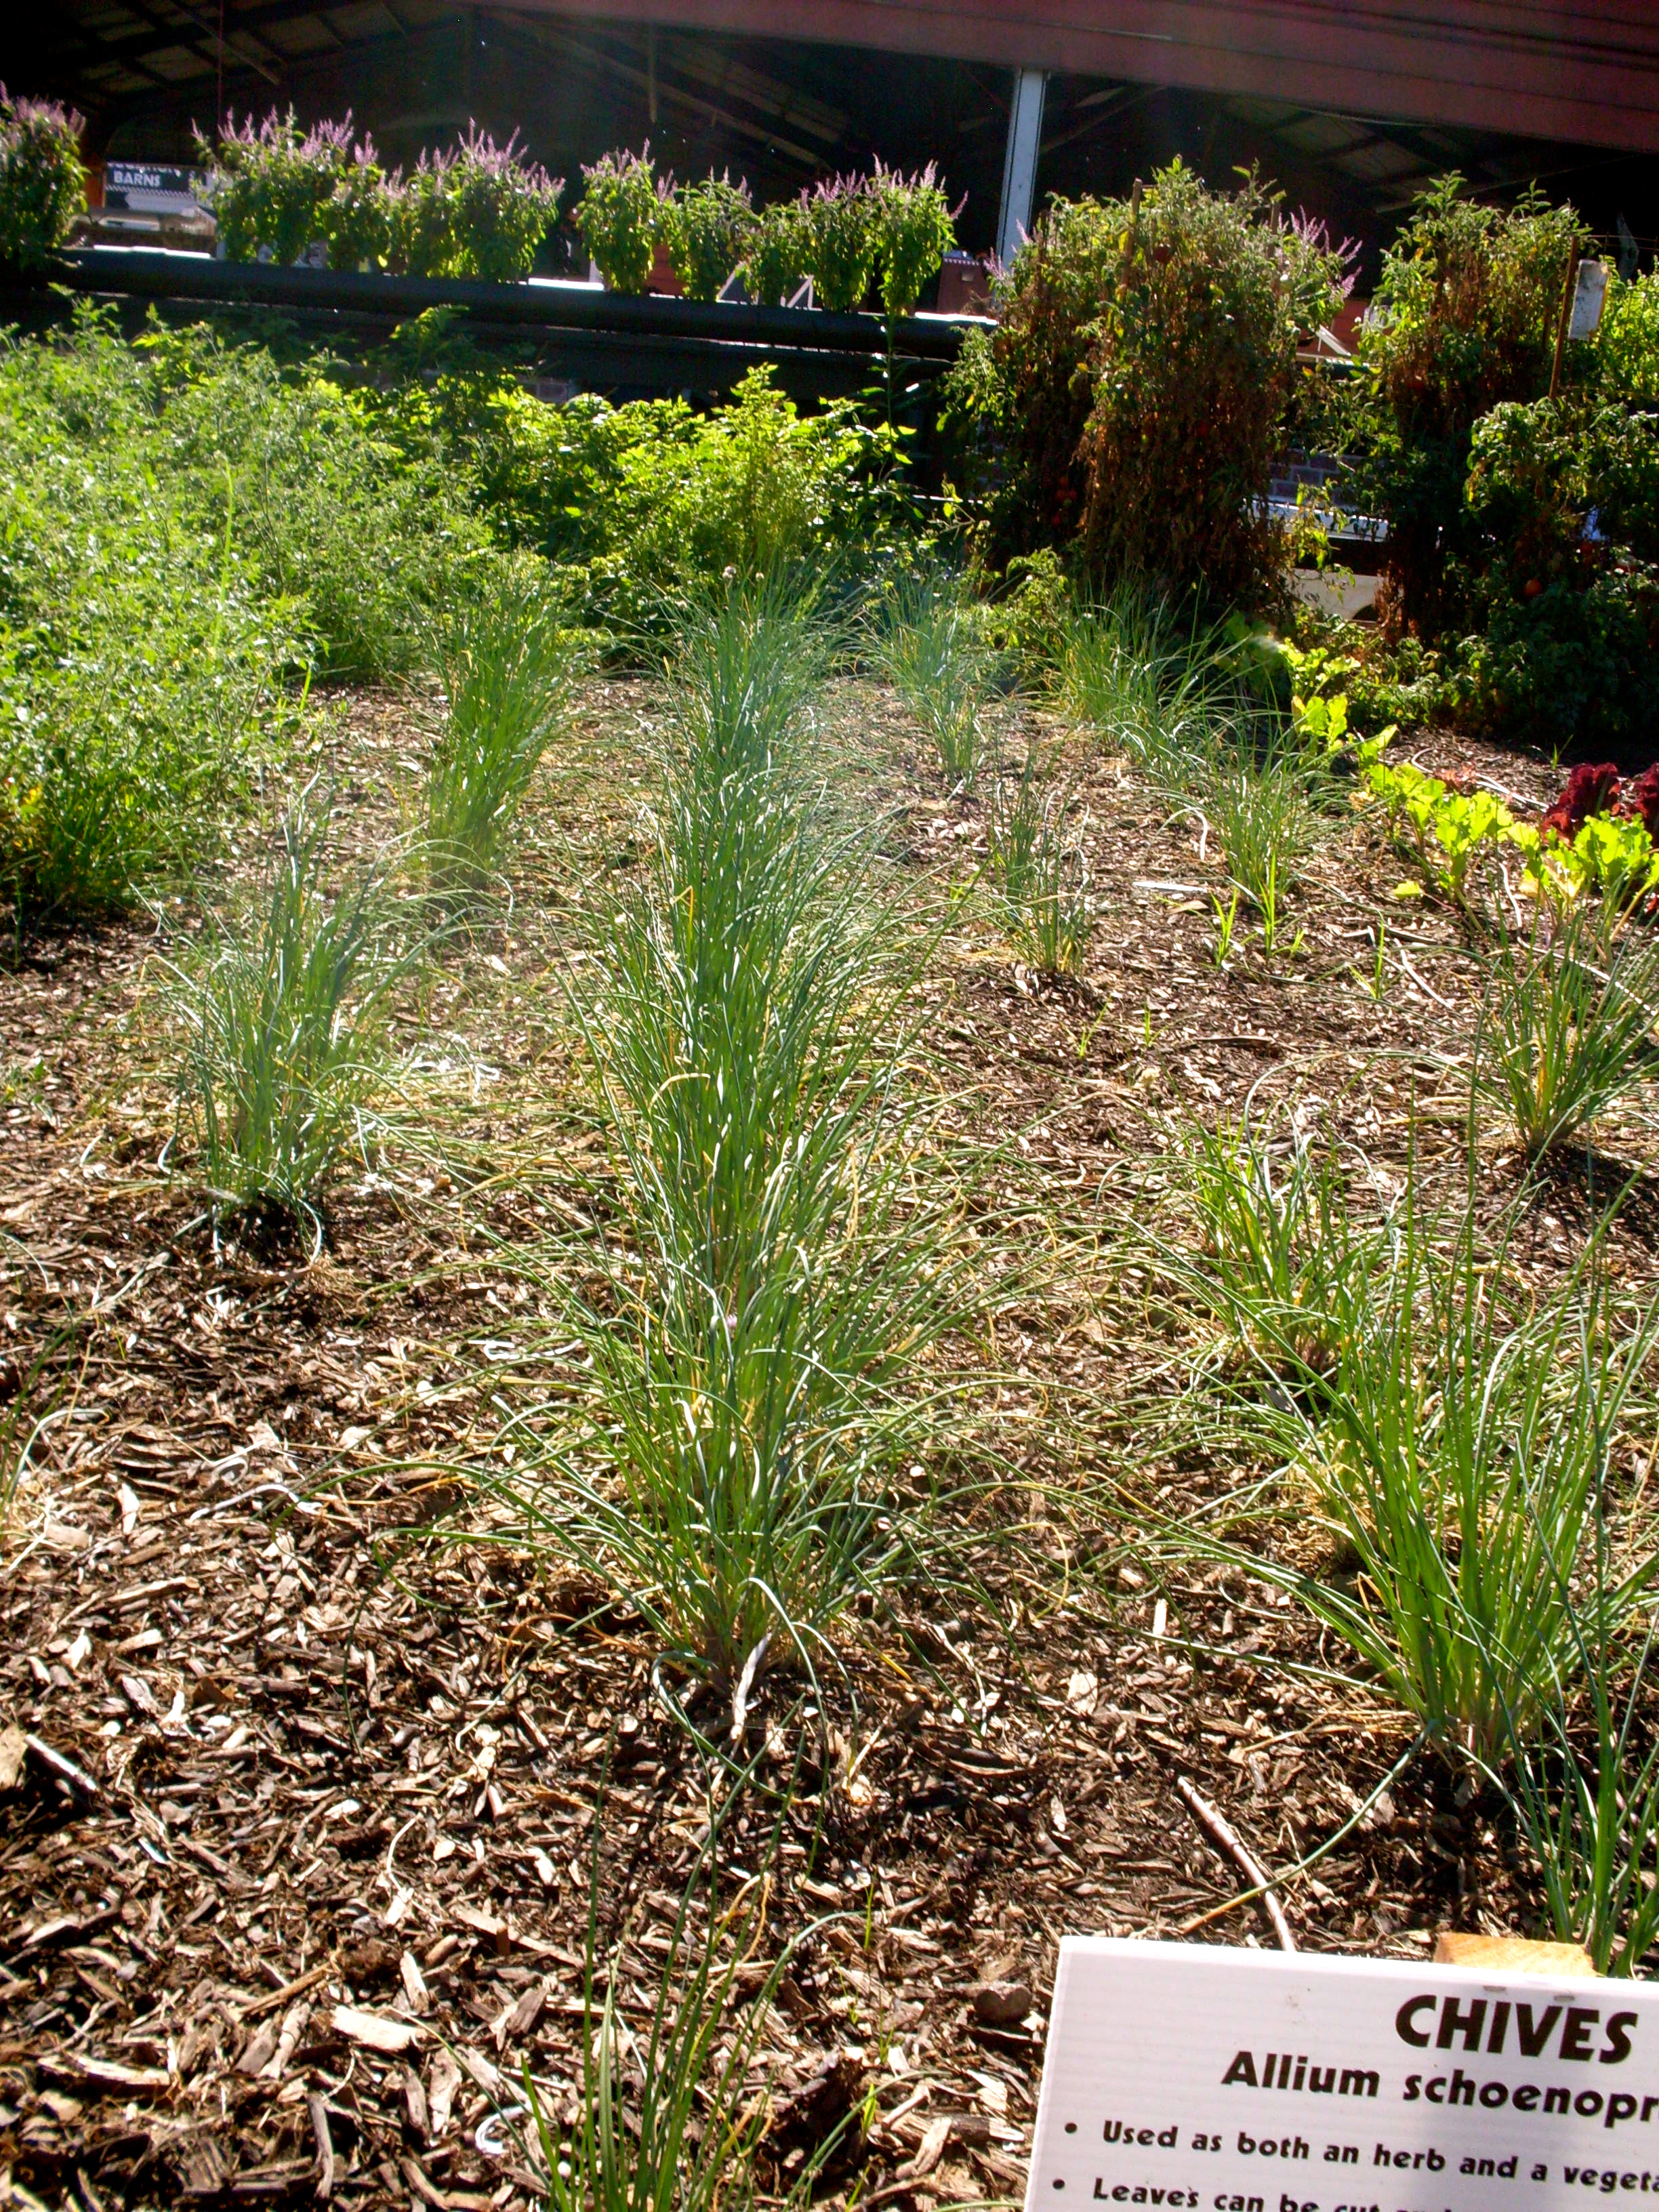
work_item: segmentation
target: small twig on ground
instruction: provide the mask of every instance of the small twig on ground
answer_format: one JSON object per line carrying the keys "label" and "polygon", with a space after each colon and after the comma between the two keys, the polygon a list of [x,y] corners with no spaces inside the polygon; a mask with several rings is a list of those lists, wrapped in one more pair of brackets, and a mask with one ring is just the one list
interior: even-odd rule
{"label": "small twig on ground", "polygon": [[1176,1785],[1179,1796],[1208,1836],[1237,1865],[1256,1890],[1282,1948],[1293,1954],[1297,1948],[1280,1902],[1269,1877],[1222,1815],[1200,1795],[1185,1776],[1176,1776]]}

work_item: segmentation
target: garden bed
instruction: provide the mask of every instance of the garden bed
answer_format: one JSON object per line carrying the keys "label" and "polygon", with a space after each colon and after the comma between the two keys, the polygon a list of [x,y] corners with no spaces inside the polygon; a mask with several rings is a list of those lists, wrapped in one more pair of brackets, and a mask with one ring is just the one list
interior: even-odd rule
{"label": "garden bed", "polygon": [[[498,1508],[465,1472],[493,1450],[535,1294],[501,1258],[585,1203],[590,1147],[562,988],[576,885],[634,866],[662,693],[645,678],[592,678],[532,795],[513,900],[398,1004],[395,1030],[414,1054],[385,1146],[337,1187],[317,1256],[223,1225],[173,1178],[157,934],[133,925],[29,938],[0,983],[6,1108],[0,1154],[0,1346],[9,1400],[40,1419],[14,1510],[6,1571],[3,1717],[32,1741],[3,1802],[0,2165],[40,2200],[465,2205],[541,2201],[523,2126],[499,2128],[527,2059],[561,2123],[574,2119],[592,1850],[603,1936],[625,1939],[629,1988],[651,1984],[709,1820],[708,1771],[675,1707],[684,1686],[625,1606],[505,1534]],[[1087,1931],[1268,1943],[1273,1935],[1176,1794],[1183,1777],[1277,1869],[1364,1815],[1285,1900],[1300,1945],[1423,1959],[1440,1927],[1509,1929],[1537,1909],[1488,1799],[1455,1784],[1394,1705],[1341,1675],[1346,1657],[1267,1580],[1168,1556],[1162,1533],[1211,1506],[1238,1474],[1168,1419],[1192,1340],[1139,1276],[1119,1224],[1165,1221],[1182,1131],[1271,1101],[1358,1148],[1386,1185],[1459,1188],[1479,973],[1449,910],[1395,900],[1401,867],[1370,815],[1333,813],[1300,862],[1296,951],[1215,957],[1226,861],[1200,816],[1176,811],[1126,758],[1033,708],[1006,737],[1064,741],[1086,824],[1095,915],[1080,973],[1045,979],[1018,963],[982,901],[944,928],[922,978],[918,1062],[961,1129],[1004,1147],[988,1218],[1012,1252],[1060,1255],[982,1350],[982,1432],[1003,1478],[975,1492],[951,1575],[845,1620],[816,1688],[786,1671],[763,1680],[738,1735],[792,1796],[772,1869],[775,1941],[822,1922],[792,1960],[758,2062],[773,2100],[761,2178],[781,2194],[811,2143],[869,2097],[819,2192],[912,2205],[1020,2196],[1057,1937]],[[984,805],[951,792],[892,694],[860,678],[824,695],[818,733],[922,908],[984,857]],[[1644,1118],[1605,1122],[1595,1152],[1528,1189],[1515,1264],[1543,1290],[1559,1279],[1620,1182],[1635,1185],[1609,1240],[1615,1273],[1652,1281],[1659,1158]],[[406,817],[398,793],[428,726],[389,693],[342,694],[328,740],[345,851],[374,851]],[[1537,806],[1555,787],[1541,758],[1433,738],[1415,757]],[[726,1838],[739,1875],[763,1866],[774,1812],[762,1788]],[[1518,1164],[1490,1141],[1477,1156],[1480,1210],[1498,1212],[1521,1191]],[[732,1709],[711,1691],[689,1717],[719,1738]],[[1277,1558],[1306,1543],[1292,1513],[1265,1532]]]}

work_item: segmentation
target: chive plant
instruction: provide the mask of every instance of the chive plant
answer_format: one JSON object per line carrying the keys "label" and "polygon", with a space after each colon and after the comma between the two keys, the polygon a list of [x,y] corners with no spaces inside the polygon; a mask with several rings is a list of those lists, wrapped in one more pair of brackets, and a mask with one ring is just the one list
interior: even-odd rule
{"label": "chive plant", "polygon": [[655,1990],[647,2021],[636,2027],[624,2021],[620,1968],[614,1965],[595,2002],[595,1927],[591,1920],[584,1989],[577,2120],[562,2137],[544,2111],[526,2062],[524,2084],[548,2178],[547,2212],[710,2212],[748,2195],[748,2165],[766,2127],[766,2100],[746,2093],[746,2075],[767,2028],[777,1989],[793,1959],[787,1948],[773,1961],[757,1993],[740,2006],[739,1971],[764,1929],[752,1885],[722,1913],[711,1869],[700,1862],[681,1900],[665,1954],[653,1954],[651,1977]]}
{"label": "chive plant", "polygon": [[[1514,1808],[1517,1827],[1540,1866],[1547,1913],[1558,1940],[1583,1945],[1601,1974],[1633,1975],[1659,1936],[1659,1745],[1650,1730],[1656,1631],[1650,1616],[1638,1648],[1611,1647],[1595,1635],[1599,1604],[1580,1609],[1563,1565],[1563,1592],[1585,1697],[1571,1678],[1540,1699],[1540,1726],[1509,1726],[1504,1762],[1488,1771]],[[1597,1521],[1593,1587],[1599,1597],[1608,1578],[1609,1539],[1604,1522]]]}
{"label": "chive plant", "polygon": [[1218,670],[1213,641],[1206,633],[1181,624],[1169,610],[1150,595],[1125,585],[1107,599],[1076,607],[1067,622],[1058,659],[1054,688],[1060,706],[1075,719],[1096,730],[1107,744],[1123,749],[1170,791],[1184,791],[1211,740],[1212,727],[1230,702],[1230,690]]}
{"label": "chive plant", "polygon": [[200,1176],[218,1203],[274,1203],[316,1223],[316,1194],[358,1133],[366,1103],[381,1077],[380,1016],[384,995],[403,963],[386,952],[390,903],[385,876],[373,872],[331,900],[323,878],[330,816],[308,789],[285,816],[262,905],[239,920],[213,921],[204,957],[171,970],[171,1001],[185,1043],[178,1078],[181,1101],[193,1115],[200,1139]]}
{"label": "chive plant", "polygon": [[1260,1348],[1287,1347],[1290,1370],[1319,1372],[1329,1365],[1340,1337],[1369,1307],[1390,1264],[1391,1228],[1387,1219],[1370,1227],[1354,1219],[1336,1150],[1291,1121],[1281,1135],[1272,1120],[1257,1117],[1253,1091],[1237,1119],[1194,1131],[1187,1145],[1188,1201],[1200,1237],[1202,1257],[1186,1278],[1242,1343]]}
{"label": "chive plant", "polygon": [[984,611],[964,580],[941,568],[927,568],[896,580],[872,626],[870,650],[876,666],[934,744],[945,778],[958,791],[972,791],[990,747],[988,716],[998,690],[999,664],[986,639]]}
{"label": "chive plant", "polygon": [[988,853],[1010,935],[1017,949],[1032,967],[1050,975],[1074,975],[1082,965],[1089,935],[1088,865],[1080,823],[1074,823],[1068,797],[1039,775],[1036,748],[1031,747],[1017,779],[1005,778],[999,770],[990,780],[988,823]]}
{"label": "chive plant", "polygon": [[951,1207],[925,1152],[927,1126],[898,1081],[909,1031],[902,925],[875,885],[869,842],[850,840],[806,767],[804,725],[826,659],[817,624],[764,587],[688,619],[671,689],[672,737],[651,863],[605,925],[592,995],[578,1007],[612,1164],[605,1235],[588,1254],[589,1291],[567,1308],[586,1352],[586,1383],[572,1421],[543,1437],[542,1480],[514,1491],[538,1528],[626,1593],[664,1640],[720,1680],[732,1680],[764,1636],[805,1652],[854,1594],[879,1577],[904,1540],[891,1478],[916,1453],[928,1419],[915,1364],[955,1320],[961,1295]]}
{"label": "chive plant", "polygon": [[1262,1429],[1314,1487],[1319,1516],[1358,1566],[1352,1580],[1317,1580],[1255,1559],[1249,1571],[1282,1582],[1348,1644],[1449,1758],[1491,1761],[1514,1735],[1534,1735],[1559,1686],[1575,1680],[1583,1652],[1615,1637],[1652,1586],[1659,1557],[1638,1554],[1591,1599],[1570,1600],[1594,1540],[1613,1438],[1636,1407],[1644,1365],[1659,1336],[1659,1307],[1631,1316],[1618,1309],[1596,1240],[1560,1286],[1541,1300],[1513,1287],[1506,1241],[1484,1250],[1470,1211],[1431,1218],[1410,1194],[1396,1212],[1389,1269],[1370,1272],[1364,1296],[1334,1302],[1317,1366],[1306,1361],[1307,1310],[1263,1297],[1252,1312],[1265,1365],[1306,1387],[1268,1389],[1255,1407]]}
{"label": "chive plant", "polygon": [[[638,1991],[637,1969],[628,1960],[635,1925],[624,1929],[599,1985],[602,1817],[594,1820],[574,2116],[565,2134],[545,2110],[526,2058],[521,2071],[526,2099],[548,2179],[546,2212],[711,2212],[753,2202],[750,2160],[766,2130],[768,2103],[747,2081],[770,2027],[778,1989],[812,1928],[784,1944],[754,1988],[752,1960],[767,1939],[768,1903],[789,1794],[781,1796],[769,1838],[760,1844],[761,1871],[742,1875],[728,1861],[725,1831],[734,1812],[750,1805],[756,1761],[732,1772],[726,1795],[712,1806],[708,1831],[686,1881],[665,1942],[654,1943],[646,1978],[653,1990],[644,2008],[629,2003],[629,1983]],[[812,2150],[793,2183],[791,2203],[810,2203],[813,2182],[856,2118],[856,2108]],[[736,1897],[722,1905],[721,1884],[738,1881]],[[752,1866],[757,1839],[744,1847]]]}
{"label": "chive plant", "polygon": [[498,876],[519,807],[545,750],[564,724],[580,661],[574,634],[561,626],[561,607],[526,562],[509,568],[491,590],[462,597],[433,632],[433,652],[445,694],[444,721],[432,755],[427,791],[426,848],[434,888],[450,896],[476,891]]}
{"label": "chive plant", "polygon": [[1212,726],[1194,758],[1188,788],[1221,842],[1231,879],[1261,918],[1266,951],[1273,953],[1282,923],[1282,902],[1310,836],[1311,810],[1305,765],[1296,750],[1264,724],[1261,731]]}
{"label": "chive plant", "polygon": [[1547,935],[1542,918],[1526,938],[1505,941],[1490,958],[1476,1041],[1475,1081],[1478,1094],[1504,1109],[1525,1152],[1533,1157],[1571,1141],[1620,1097],[1659,1072],[1654,1031],[1659,1024],[1659,940],[1638,927],[1610,928],[1603,908],[1589,901],[1557,915]]}

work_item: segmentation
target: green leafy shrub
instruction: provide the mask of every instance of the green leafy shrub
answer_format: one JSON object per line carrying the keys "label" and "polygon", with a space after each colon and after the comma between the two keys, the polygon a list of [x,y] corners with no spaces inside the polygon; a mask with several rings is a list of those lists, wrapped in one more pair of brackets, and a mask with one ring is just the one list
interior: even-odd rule
{"label": "green leafy shrub", "polygon": [[422,157],[394,201],[392,233],[395,264],[411,276],[516,283],[529,276],[539,245],[556,214],[563,184],[519,155],[515,137],[502,148],[473,125],[450,152]]}
{"label": "green leafy shrub", "polygon": [[1076,595],[1053,550],[1046,548],[1034,555],[1011,561],[1004,576],[1005,595],[993,602],[989,617],[989,634],[1024,681],[1053,687],[1064,659],[1076,606]]}
{"label": "green leafy shrub", "polygon": [[1594,349],[1595,380],[1605,391],[1636,405],[1659,406],[1659,273],[1652,272],[1630,283],[1611,276]]}
{"label": "green leafy shrub", "polygon": [[1555,335],[1570,257],[1585,239],[1577,215],[1529,193],[1509,210],[1474,202],[1455,173],[1425,191],[1385,258],[1371,308],[1360,331],[1363,456],[1355,483],[1356,499],[1389,523],[1385,566],[1402,620],[1434,633],[1457,617],[1459,566],[1470,551],[1470,522],[1463,498],[1475,425],[1502,401],[1536,401],[1549,386]]}
{"label": "green leafy shrub", "polygon": [[665,182],[656,179],[648,143],[637,156],[624,150],[606,154],[593,166],[583,167],[584,190],[572,218],[609,289],[623,294],[641,295],[647,289],[665,218]]}
{"label": "green leafy shrub", "polygon": [[305,665],[302,609],[267,589],[254,539],[255,503],[215,467],[204,484],[177,453],[159,410],[154,363],[124,343],[106,319],[85,310],[70,342],[15,341],[0,351],[0,884],[29,915],[107,912],[128,904],[148,882],[210,849],[261,746],[282,732],[293,711],[283,683]]}
{"label": "green leafy shrub", "polygon": [[1461,649],[1460,673],[1465,714],[1548,744],[1621,738],[1646,726],[1650,705],[1652,655],[1659,647],[1659,416],[1577,392],[1558,401],[1499,404],[1474,426],[1463,508],[1472,572],[1466,592],[1480,628]]}
{"label": "green leafy shrub", "polygon": [[971,329],[944,387],[951,412],[978,438],[987,503],[987,558],[990,566],[1001,568],[1012,558],[1069,544],[1078,529],[1086,491],[1086,471],[1078,454],[1093,402],[1090,364],[1093,325],[1116,268],[1124,224],[1122,207],[1054,198],[1042,212],[996,291],[1000,319],[994,330]]}
{"label": "green leafy shrub", "polygon": [[757,213],[748,234],[746,255],[741,267],[744,285],[752,301],[761,305],[786,305],[811,273],[813,260],[811,219],[805,193],[795,199],[770,204]]}
{"label": "green leafy shrub", "polygon": [[215,218],[219,240],[229,260],[252,262],[264,254],[282,265],[297,262],[325,233],[323,210],[348,172],[351,154],[351,118],[301,131],[291,106],[284,118],[274,108],[257,127],[249,114],[239,127],[231,115],[216,143],[198,132],[198,155],[208,172],[201,196]]}
{"label": "green leafy shrub", "polygon": [[877,162],[872,186],[876,256],[883,307],[889,318],[913,313],[925,285],[936,275],[956,240],[951,211],[933,163],[910,177]]}
{"label": "green leafy shrub", "polygon": [[[568,563],[586,594],[586,614],[629,630],[661,623],[665,601],[682,599],[729,568],[745,576],[795,562],[848,580],[878,571],[888,561],[908,508],[897,467],[901,440],[848,402],[803,416],[766,367],[746,374],[726,404],[700,414],[680,400],[635,402],[617,408],[586,394],[555,410],[501,380],[476,395],[456,438],[477,476],[483,497],[517,541]],[[410,392],[401,403],[410,436],[445,442],[434,416],[446,399],[443,391]]]}
{"label": "green leafy shrub", "polygon": [[1177,161],[1156,175],[1139,205],[1128,210],[1126,244],[1100,314],[1092,354],[1093,404],[1079,450],[1088,470],[1081,551],[1087,573],[1109,582],[1129,574],[1180,592],[1196,586],[1222,602],[1258,606],[1273,598],[1285,556],[1282,536],[1265,510],[1268,481],[1295,394],[1297,334],[1327,320],[1340,302],[1340,259],[1315,233],[1286,222],[1277,203],[1251,180],[1231,196],[1216,195]]}
{"label": "green leafy shrub", "polygon": [[0,85],[0,264],[26,269],[42,267],[68,236],[72,220],[84,205],[85,173],[79,149],[83,118],[58,104],[11,97]]}
{"label": "green leafy shrub", "polygon": [[393,435],[387,407],[372,390],[348,389],[311,368],[284,375],[266,352],[254,347],[227,347],[198,330],[162,337],[140,355],[158,412],[153,438],[194,501],[222,521],[227,498],[234,501],[240,536],[263,588],[295,607],[310,634],[319,672],[374,681],[408,673],[419,665],[428,616],[463,588],[469,572],[493,557],[493,532],[479,514],[471,471],[454,456],[410,453]]}
{"label": "green leafy shrub", "polygon": [[712,173],[700,184],[678,188],[663,207],[662,226],[672,265],[688,299],[712,302],[743,261],[755,217],[746,181],[732,185],[727,172],[717,179]]}
{"label": "green leafy shrub", "polygon": [[331,269],[347,271],[384,271],[391,258],[398,215],[398,189],[380,167],[372,141],[367,138],[354,149],[318,216]]}
{"label": "green leafy shrub", "polygon": [[1327,319],[1340,298],[1341,258],[1312,229],[1289,222],[1275,200],[1252,180],[1231,195],[1214,194],[1177,161],[1128,204],[1058,203],[1042,216],[1001,288],[999,329],[969,340],[949,388],[957,408],[984,429],[994,461],[988,549],[996,564],[1045,544],[1071,547],[1072,565],[1094,585],[1109,589],[1127,576],[1179,594],[1200,587],[1218,601],[1259,605],[1274,597],[1285,557],[1284,538],[1266,511],[1268,479],[1296,392],[1297,332]]}
{"label": "green leafy shrub", "polygon": [[819,308],[832,312],[854,312],[861,307],[874,274],[878,248],[875,199],[866,179],[852,175],[820,181],[807,202],[815,299]]}

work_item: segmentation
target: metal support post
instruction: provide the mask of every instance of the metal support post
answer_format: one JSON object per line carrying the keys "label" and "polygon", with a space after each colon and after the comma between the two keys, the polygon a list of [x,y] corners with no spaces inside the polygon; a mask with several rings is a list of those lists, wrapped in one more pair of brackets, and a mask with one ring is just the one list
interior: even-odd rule
{"label": "metal support post", "polygon": [[1016,71],[1007,139],[998,233],[998,255],[1005,265],[1010,263],[1029,232],[1031,222],[1040,148],[1046,80],[1045,73],[1036,69]]}

